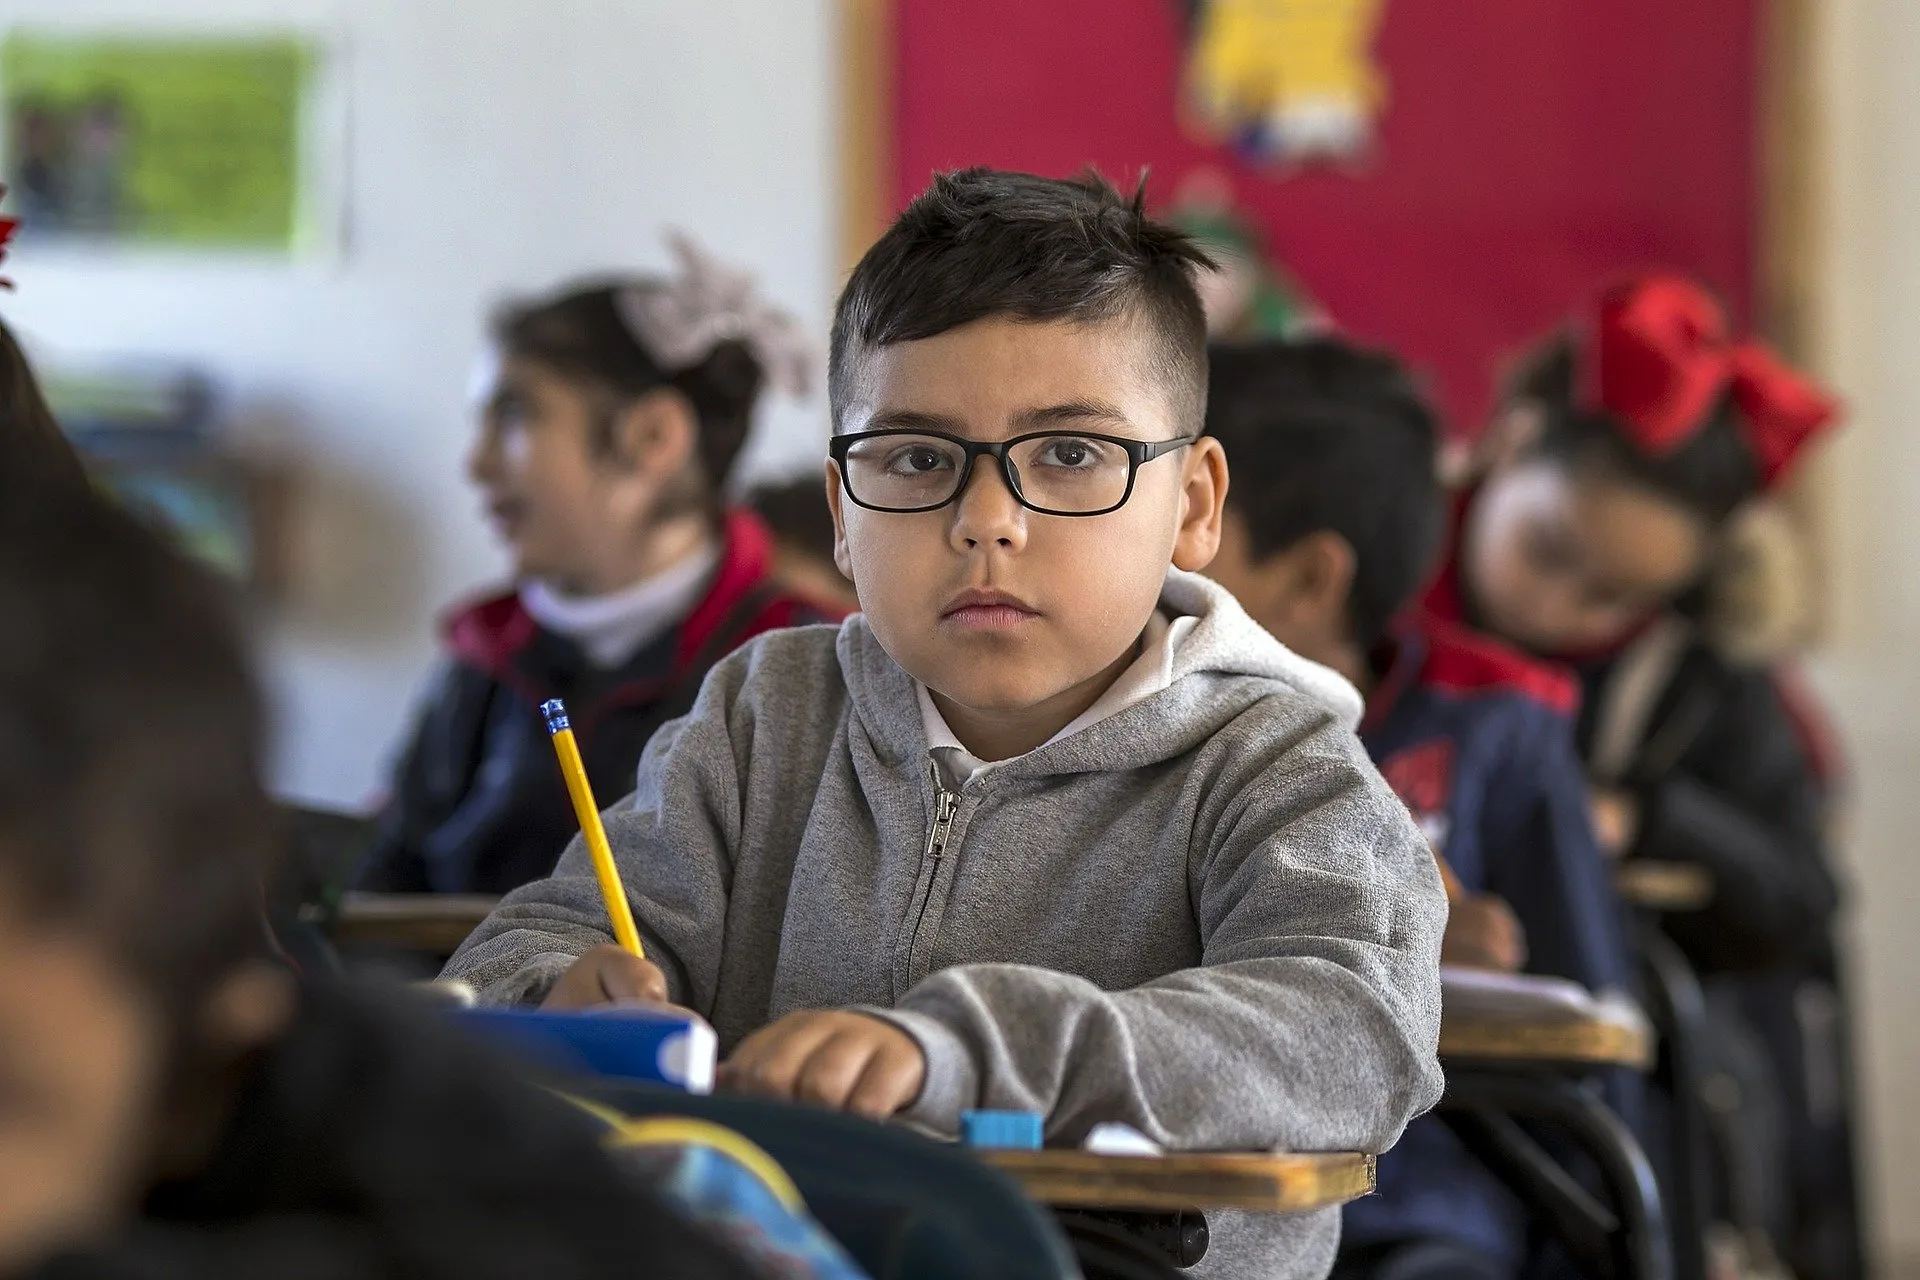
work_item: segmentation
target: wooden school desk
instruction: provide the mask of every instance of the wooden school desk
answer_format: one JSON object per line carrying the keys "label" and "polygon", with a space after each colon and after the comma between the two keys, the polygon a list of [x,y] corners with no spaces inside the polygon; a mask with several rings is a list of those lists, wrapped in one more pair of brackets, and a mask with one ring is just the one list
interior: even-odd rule
{"label": "wooden school desk", "polygon": [[1684,912],[1701,910],[1712,903],[1714,891],[1712,874],[1704,868],[1691,863],[1630,859],[1618,865],[1615,874],[1615,884],[1623,900],[1631,907],[1658,912]]}
{"label": "wooden school desk", "polygon": [[973,1154],[1013,1178],[1031,1198],[1056,1208],[1153,1211],[1212,1210],[1230,1209],[1284,1213],[1303,1213],[1336,1206],[1372,1192],[1374,1185],[1374,1157],[1356,1153],[1180,1152],[1161,1155],[1109,1155],[1070,1149],[980,1151]]}
{"label": "wooden school desk", "polygon": [[332,930],[334,939],[343,943],[388,945],[449,956],[497,905],[498,899],[487,895],[418,894],[380,894],[349,892],[342,896]]}
{"label": "wooden school desk", "polygon": [[[1497,1175],[1554,1232],[1582,1268],[1628,1280],[1674,1280],[1674,1262],[1663,1203],[1649,1163],[1631,1131],[1581,1079],[1601,1067],[1648,1072],[1655,1062],[1657,1044],[1648,1024],[1590,1010],[1546,1009],[1518,998],[1510,1011],[1482,994],[1464,1017],[1457,1008],[1443,1017],[1439,1049],[1448,1085],[1439,1116],[1477,1158]],[[1567,1137],[1596,1163],[1609,1194],[1605,1202],[1589,1193],[1524,1126],[1523,1121],[1545,1122]]]}
{"label": "wooden school desk", "polygon": [[1530,1019],[1476,1016],[1443,1019],[1439,1050],[1444,1062],[1487,1067],[1624,1067],[1640,1072],[1652,1068],[1656,1046],[1650,1028],[1605,1018]]}

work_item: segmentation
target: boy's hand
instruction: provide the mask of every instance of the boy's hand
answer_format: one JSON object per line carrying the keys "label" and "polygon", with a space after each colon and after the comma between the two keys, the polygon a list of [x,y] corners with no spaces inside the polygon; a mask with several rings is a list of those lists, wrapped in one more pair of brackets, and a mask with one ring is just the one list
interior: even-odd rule
{"label": "boy's hand", "polygon": [[1640,833],[1640,801],[1624,791],[1596,791],[1590,803],[1594,817],[1594,839],[1599,842],[1599,851],[1611,858],[1625,858]]}
{"label": "boy's hand", "polygon": [[747,1036],[720,1067],[717,1083],[722,1090],[819,1105],[881,1121],[915,1101],[925,1078],[925,1056],[915,1039],[888,1022],[858,1013],[828,1010],[796,1012]]}
{"label": "boy's hand", "polygon": [[1473,894],[1452,903],[1443,939],[1442,964],[1515,973],[1524,965],[1526,958],[1524,931],[1513,911],[1503,899],[1493,895]]}
{"label": "boy's hand", "polygon": [[541,1005],[543,1009],[569,1010],[634,1000],[668,1004],[668,988],[664,973],[659,967],[616,945],[606,944],[592,948],[573,963],[554,985]]}
{"label": "boy's hand", "polygon": [[1616,859],[1626,856],[1637,837],[1639,810],[1636,798],[1631,794],[1616,790],[1602,789],[1593,791],[1590,801],[1591,816],[1596,839],[1603,853]]}

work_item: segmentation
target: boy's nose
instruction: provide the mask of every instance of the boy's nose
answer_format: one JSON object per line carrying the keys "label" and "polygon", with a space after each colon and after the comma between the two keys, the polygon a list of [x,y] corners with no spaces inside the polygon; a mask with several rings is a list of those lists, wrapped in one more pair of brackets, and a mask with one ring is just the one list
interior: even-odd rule
{"label": "boy's nose", "polygon": [[1017,550],[1024,545],[1026,534],[1026,511],[1007,484],[1000,467],[990,457],[977,458],[954,508],[950,537],[955,549],[963,552],[985,544],[994,544]]}
{"label": "boy's nose", "polygon": [[476,433],[464,460],[465,473],[471,483],[485,485],[498,474],[497,441],[493,432],[482,430]]}

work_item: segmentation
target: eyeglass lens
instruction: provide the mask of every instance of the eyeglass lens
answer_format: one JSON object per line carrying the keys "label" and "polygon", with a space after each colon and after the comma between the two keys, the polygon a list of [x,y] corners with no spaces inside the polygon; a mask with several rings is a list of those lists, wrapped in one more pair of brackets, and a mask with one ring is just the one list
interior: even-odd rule
{"label": "eyeglass lens", "polygon": [[[1096,512],[1117,506],[1126,495],[1131,466],[1128,450],[1108,441],[1068,434],[1050,434],[1026,439],[1010,447],[1007,457],[1014,475],[1015,488],[1029,506],[1060,512]],[[858,502],[883,509],[912,510],[938,506],[952,499],[963,480],[966,453],[960,445],[940,437],[901,433],[877,436],[855,442],[847,451],[845,473],[849,491]]]}

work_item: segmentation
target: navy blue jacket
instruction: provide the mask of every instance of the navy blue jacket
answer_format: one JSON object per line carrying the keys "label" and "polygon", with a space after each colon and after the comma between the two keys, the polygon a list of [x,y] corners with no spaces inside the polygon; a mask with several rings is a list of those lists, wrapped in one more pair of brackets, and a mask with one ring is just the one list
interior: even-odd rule
{"label": "navy blue jacket", "polygon": [[[1572,737],[1579,690],[1572,677],[1451,624],[1425,622],[1397,633],[1359,730],[1370,755],[1469,892],[1497,894],[1510,904],[1527,934],[1529,972],[1568,978],[1595,990],[1630,987],[1632,966],[1624,918],[1590,827],[1585,774]],[[1345,1242],[1355,1246],[1440,1236],[1473,1246],[1518,1271],[1527,1249],[1527,1216],[1518,1200],[1468,1154],[1442,1122],[1431,1116],[1416,1120],[1396,1147],[1378,1160],[1378,1193],[1346,1207]],[[1637,1113],[1637,1100],[1621,1097],[1615,1104]],[[1610,1081],[1610,1093],[1633,1085]]]}

